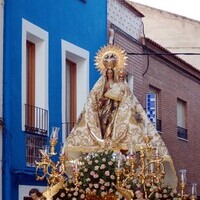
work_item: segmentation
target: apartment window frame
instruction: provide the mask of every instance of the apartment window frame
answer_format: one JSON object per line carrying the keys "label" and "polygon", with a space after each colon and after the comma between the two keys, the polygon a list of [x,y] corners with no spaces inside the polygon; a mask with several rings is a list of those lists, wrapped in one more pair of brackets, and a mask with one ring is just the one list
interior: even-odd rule
{"label": "apartment window frame", "polygon": [[188,141],[188,137],[187,122],[187,102],[179,98],[177,98],[177,103],[176,108],[177,108],[176,112],[177,116],[177,123],[176,121],[177,127],[177,137],[182,140]]}
{"label": "apartment window frame", "polygon": [[[26,152],[25,150],[26,158],[26,167],[34,167],[34,163],[30,164],[29,162],[29,158],[33,160],[39,159],[37,153],[35,150],[32,156],[31,152],[34,147],[38,149],[43,148],[44,144],[37,148],[37,142],[33,144],[29,144],[27,137],[31,136],[33,140],[37,140],[38,137],[42,138],[43,142],[47,144],[48,128],[48,123],[49,125],[48,116],[48,32],[33,24],[25,19],[22,19],[22,66],[21,71],[22,77],[21,82],[22,88],[21,86],[22,99],[21,103],[22,121],[21,119],[22,125],[22,130],[25,134]],[[34,124],[27,128],[27,123],[26,119],[27,113],[26,107],[29,103],[34,105],[28,105],[34,107],[34,112],[32,121]],[[30,95],[28,91],[31,88],[28,88],[28,84],[29,79],[28,75],[29,65],[31,65],[34,69],[34,76],[32,82],[33,83],[29,82],[29,83],[34,91],[32,91],[33,98],[31,103],[28,97]],[[35,122],[37,117],[43,115],[44,112],[46,121],[45,130],[43,130],[40,126],[36,126]],[[28,43],[30,48],[26,48]],[[39,109],[40,113],[35,111]],[[33,57],[27,57],[31,55]]]}
{"label": "apartment window frame", "polygon": [[[61,40],[62,61],[62,141],[64,142],[71,128],[68,130],[67,118],[67,114],[66,109],[67,109],[66,98],[67,94],[66,89],[67,89],[66,82],[66,75],[67,71],[66,64],[66,59],[72,61],[76,66],[76,116],[73,118],[76,118],[76,121],[81,112],[87,99],[89,92],[89,51],[88,51],[84,49],[65,40]],[[68,126],[73,126],[73,122]]]}

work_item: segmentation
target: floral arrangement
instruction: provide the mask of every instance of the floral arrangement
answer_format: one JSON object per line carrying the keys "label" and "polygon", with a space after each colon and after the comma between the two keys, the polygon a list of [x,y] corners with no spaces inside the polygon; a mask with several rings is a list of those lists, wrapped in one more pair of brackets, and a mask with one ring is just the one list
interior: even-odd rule
{"label": "floral arrangement", "polygon": [[[99,199],[104,200],[106,196],[111,195],[110,199],[115,199],[114,197],[118,197],[117,199],[124,199],[124,197],[117,191],[116,187],[116,176],[115,172],[116,166],[116,154],[112,151],[106,151],[100,152],[92,153],[85,155],[80,158],[79,175],[79,187],[76,189],[71,178],[68,179],[66,183],[68,189],[61,189],[58,194],[54,196],[54,200],[66,199],[75,200],[84,199],[88,200]],[[178,194],[176,190],[174,190],[168,186],[166,187],[161,187],[160,184],[157,186],[146,183],[146,189],[150,200],[159,200],[163,199],[170,200],[176,200],[180,199],[180,194]],[[127,183],[125,189],[132,190],[136,194],[136,190],[137,191],[142,188],[142,186],[137,179],[133,179]],[[134,199],[137,199],[135,194]]]}

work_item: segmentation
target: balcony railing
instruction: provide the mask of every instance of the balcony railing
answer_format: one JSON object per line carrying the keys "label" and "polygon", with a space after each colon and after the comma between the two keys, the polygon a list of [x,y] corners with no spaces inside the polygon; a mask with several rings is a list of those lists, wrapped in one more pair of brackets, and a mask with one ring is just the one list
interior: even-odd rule
{"label": "balcony railing", "polygon": [[73,128],[75,124],[75,122],[64,122],[63,125],[63,130],[65,131],[65,135],[67,138]]}
{"label": "balcony railing", "polygon": [[34,106],[26,104],[25,105],[25,131],[29,132],[30,133],[34,133],[43,135],[47,135],[48,125],[48,111],[44,109]]}
{"label": "balcony railing", "polygon": [[177,136],[180,138],[186,139],[187,141],[188,138],[187,133],[187,129],[177,126]]}

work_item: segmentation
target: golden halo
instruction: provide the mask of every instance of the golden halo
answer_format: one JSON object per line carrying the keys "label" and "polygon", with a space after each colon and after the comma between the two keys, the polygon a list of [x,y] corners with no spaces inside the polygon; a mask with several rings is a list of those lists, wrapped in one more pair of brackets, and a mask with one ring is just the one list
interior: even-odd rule
{"label": "golden halo", "polygon": [[97,53],[97,54],[95,57],[95,64],[97,69],[102,73],[109,68],[113,68],[115,70],[119,71],[123,70],[126,66],[127,65],[126,63],[127,57],[125,51],[120,48],[119,46],[115,45],[109,45],[102,47]]}

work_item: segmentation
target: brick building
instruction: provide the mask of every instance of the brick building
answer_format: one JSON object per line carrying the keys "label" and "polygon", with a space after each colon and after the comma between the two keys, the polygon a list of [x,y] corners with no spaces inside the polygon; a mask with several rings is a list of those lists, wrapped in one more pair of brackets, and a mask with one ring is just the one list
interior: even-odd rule
{"label": "brick building", "polygon": [[[166,49],[152,40],[151,39],[142,37],[142,30],[138,17],[140,21],[143,16],[140,12],[126,5],[125,1],[110,0],[108,6],[108,26],[112,27],[114,31],[114,43],[120,45],[128,54],[128,65],[127,70],[131,79],[131,88],[133,85],[133,91],[144,108],[146,103],[146,93],[153,93],[156,95],[157,103],[157,128],[166,144],[173,159],[178,176],[179,175],[178,171],[181,169],[186,169],[188,182],[187,187],[188,192],[191,192],[191,183],[196,183],[200,186],[200,171],[199,167],[200,159],[197,154],[200,150],[200,134],[200,100],[200,71],[177,56],[173,55]],[[132,31],[127,31],[123,23],[126,24],[125,20],[129,20],[132,17],[136,19],[136,23],[133,24]],[[122,24],[120,24],[118,20],[112,17],[116,11]],[[119,12],[125,12],[127,13],[122,15],[127,17],[123,21]],[[134,34],[137,30],[139,34]],[[111,3],[114,3],[112,8]]]}

